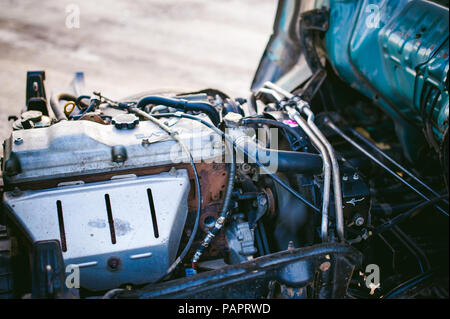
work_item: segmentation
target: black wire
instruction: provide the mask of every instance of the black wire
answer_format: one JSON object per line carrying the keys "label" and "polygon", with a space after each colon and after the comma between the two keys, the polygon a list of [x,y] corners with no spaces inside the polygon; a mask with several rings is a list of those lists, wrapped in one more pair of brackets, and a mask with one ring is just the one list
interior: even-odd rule
{"label": "black wire", "polygon": [[84,109],[89,106],[89,105],[82,101],[84,99],[89,99],[92,97],[88,95],[79,95],[81,96],[77,97],[75,102],[76,104],[79,108],[80,109]]}
{"label": "black wire", "polygon": [[378,234],[387,230],[396,225],[404,220],[409,216],[419,210],[434,204],[437,202],[441,201],[446,198],[448,198],[448,195],[444,195],[421,203],[420,203],[406,212],[399,215],[398,215],[389,221],[382,225],[375,228],[373,232],[375,234],[373,235]]}
{"label": "black wire", "polygon": [[[196,236],[199,224],[201,212],[201,204],[202,200],[201,189],[199,181],[198,173],[191,153],[184,145],[182,141],[174,137],[173,132],[169,130],[168,132],[165,127],[166,126],[160,125],[160,127],[164,130],[178,142],[183,150],[187,153],[194,175],[196,184],[197,204],[197,212],[195,221],[192,233],[185,247],[180,255],[172,264],[167,270],[165,274],[152,283],[153,284],[158,283],[169,275],[179,264],[185,257],[189,251]],[[154,116],[149,114],[146,112],[130,106],[129,111],[148,118],[153,119],[156,124],[158,123]]]}
{"label": "black wire", "polygon": [[433,272],[429,271],[412,278],[402,283],[393,289],[383,296],[381,298],[385,299],[389,299],[403,292],[416,285],[422,281],[427,279],[431,277],[433,274]]}
{"label": "black wire", "polygon": [[228,179],[226,192],[224,197],[223,206],[220,214],[218,220],[223,219],[219,227],[217,222],[205,237],[202,242],[200,246],[195,253],[192,259],[192,268],[196,269],[197,264],[201,257],[204,251],[209,245],[209,241],[213,239],[221,229],[230,214],[230,206],[233,188],[234,188],[234,182],[236,171],[236,166],[235,159],[234,150],[235,149],[231,148],[231,158],[230,169]]}
{"label": "black wire", "polygon": [[83,110],[79,115],[79,117],[81,117],[86,114],[92,111],[93,110],[94,110],[98,103],[98,100],[95,100],[91,101],[91,102],[88,107]]}

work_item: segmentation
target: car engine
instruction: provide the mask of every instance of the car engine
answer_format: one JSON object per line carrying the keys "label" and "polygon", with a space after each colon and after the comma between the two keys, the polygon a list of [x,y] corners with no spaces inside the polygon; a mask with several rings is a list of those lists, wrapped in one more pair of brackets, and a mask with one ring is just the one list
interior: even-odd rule
{"label": "car engine", "polygon": [[[381,28],[368,27],[363,13],[367,1],[329,1],[328,5],[310,7],[297,1],[280,1],[271,38],[257,70],[249,97],[231,97],[219,90],[210,88],[194,92],[144,93],[121,99],[86,89],[83,72],[76,73],[66,92],[53,92],[47,100],[44,71],[27,72],[26,105],[21,115],[11,116],[12,134],[3,144],[2,173],[2,210],[0,216],[0,296],[8,298],[318,298],[448,298],[448,6],[426,1],[377,1],[384,8]],[[421,11],[428,26],[434,25],[434,32],[426,32],[417,22]],[[353,28],[342,26],[342,21],[351,21]]]}

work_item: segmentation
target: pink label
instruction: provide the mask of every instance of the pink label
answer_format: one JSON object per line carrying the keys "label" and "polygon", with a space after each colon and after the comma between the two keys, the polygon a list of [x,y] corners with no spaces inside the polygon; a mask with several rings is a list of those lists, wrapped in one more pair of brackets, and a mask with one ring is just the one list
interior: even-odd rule
{"label": "pink label", "polygon": [[288,125],[292,127],[297,127],[298,125],[299,124],[295,121],[290,119],[288,120],[283,120],[283,123]]}

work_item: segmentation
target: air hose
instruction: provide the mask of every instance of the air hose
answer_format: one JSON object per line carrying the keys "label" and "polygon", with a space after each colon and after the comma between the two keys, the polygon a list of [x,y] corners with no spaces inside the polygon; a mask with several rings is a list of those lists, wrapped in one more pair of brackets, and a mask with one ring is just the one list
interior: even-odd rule
{"label": "air hose", "polygon": [[139,100],[136,106],[137,109],[143,109],[147,104],[163,105],[187,112],[188,111],[195,111],[202,112],[208,115],[208,116],[216,127],[220,123],[220,117],[218,111],[211,104],[206,102],[190,101],[179,99],[157,96],[146,96]]}

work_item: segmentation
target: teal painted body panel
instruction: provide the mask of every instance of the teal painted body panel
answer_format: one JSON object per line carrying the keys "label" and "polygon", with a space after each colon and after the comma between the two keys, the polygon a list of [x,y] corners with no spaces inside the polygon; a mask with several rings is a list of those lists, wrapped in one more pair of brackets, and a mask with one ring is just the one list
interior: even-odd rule
{"label": "teal painted body panel", "polygon": [[325,38],[326,48],[329,60],[339,75],[354,88],[373,100],[388,112],[395,121],[397,134],[407,150],[407,156],[413,161],[419,146],[417,142],[421,139],[417,132],[426,127],[426,121],[432,122],[431,129],[435,144],[442,139],[442,134],[448,125],[448,92],[447,81],[449,62],[448,56],[449,18],[448,8],[427,1],[415,0],[366,0],[362,1],[350,0],[330,0],[330,24]]}

